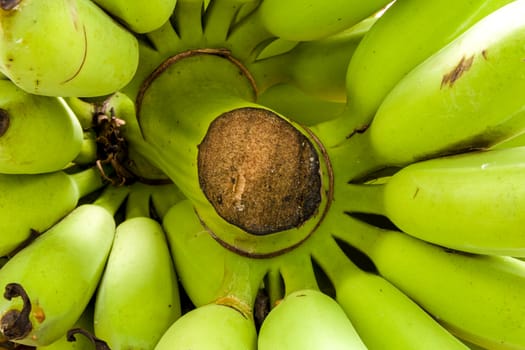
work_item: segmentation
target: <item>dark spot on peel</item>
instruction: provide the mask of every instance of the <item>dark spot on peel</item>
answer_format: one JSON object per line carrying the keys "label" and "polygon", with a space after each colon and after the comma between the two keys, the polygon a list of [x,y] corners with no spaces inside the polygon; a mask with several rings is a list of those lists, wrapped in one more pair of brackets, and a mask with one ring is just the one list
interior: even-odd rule
{"label": "dark spot on peel", "polygon": [[0,109],[0,137],[4,135],[6,133],[9,128],[10,122],[10,118],[9,113],[8,111],[4,109]]}
{"label": "dark spot on peel", "polygon": [[458,64],[448,73],[443,76],[441,83],[441,88],[447,87],[452,87],[457,80],[467,71],[469,70],[473,63],[474,59],[474,55],[468,58],[462,57]]}

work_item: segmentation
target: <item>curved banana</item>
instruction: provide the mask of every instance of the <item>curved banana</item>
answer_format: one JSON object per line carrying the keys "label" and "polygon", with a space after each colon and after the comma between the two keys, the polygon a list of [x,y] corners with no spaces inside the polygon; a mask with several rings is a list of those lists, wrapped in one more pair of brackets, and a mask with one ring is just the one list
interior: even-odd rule
{"label": "curved banana", "polygon": [[111,349],[153,349],[164,332],[181,314],[180,300],[176,275],[163,229],[159,223],[148,216],[150,195],[149,188],[138,183],[131,186],[127,202],[125,220],[117,226],[113,245],[95,298],[94,325],[95,335],[107,342]]}
{"label": "curved banana", "polygon": [[127,189],[123,187],[117,188],[109,187],[94,203],[81,205],[8,261],[0,271],[0,286],[5,289],[4,298],[0,299],[0,333],[11,342],[33,346],[49,345],[60,338],[71,328],[87,306],[95,291],[104,268],[114,238],[115,226],[114,214],[127,194]]}
{"label": "curved banana", "polygon": [[134,1],[114,0],[92,0],[97,4],[113,16],[124,22],[127,27],[136,33],[143,33],[150,32],[157,29],[167,22],[172,14],[176,4],[177,0],[158,0],[145,2],[138,0]]}
{"label": "curved banana", "polygon": [[65,168],[80,152],[83,142],[83,133],[82,128],[77,118],[65,103],[59,98],[32,95],[22,90],[8,80],[0,80],[0,173],[33,174],[55,171]]}
{"label": "curved banana", "polygon": [[[314,257],[335,285],[336,293],[336,300],[344,310],[368,349],[372,350],[393,349],[417,350],[422,349],[459,349],[465,350],[469,349],[443,327],[424,310],[383,277],[373,273],[364,271],[354,265],[335,243],[332,238],[324,244],[329,244],[328,250],[320,250],[314,253]],[[316,249],[321,248],[317,244]]]}
{"label": "curved banana", "polygon": [[293,292],[287,295],[273,308],[265,319],[259,332],[258,343],[258,350],[284,349],[293,350],[335,349],[367,349],[352,324],[336,301],[327,295],[317,290],[310,290],[306,289]]}
{"label": "curved banana", "polygon": [[367,132],[372,149],[388,164],[401,165],[415,161],[477,148],[485,148],[525,131],[524,105],[519,96],[525,89],[525,80],[516,75],[522,70],[525,51],[525,39],[522,34],[524,29],[525,1],[517,0],[493,12],[475,24],[468,30],[406,75],[392,90],[381,104]]}
{"label": "curved banana", "polygon": [[278,83],[286,82],[296,86],[306,93],[325,100],[342,103],[346,103],[346,73],[348,65],[357,47],[365,34],[374,23],[377,18],[371,17],[348,29],[322,39],[299,43],[284,53],[264,58],[246,65],[256,81],[259,90],[264,91],[269,87]]}
{"label": "curved banana", "polygon": [[257,336],[253,320],[233,307],[226,305],[216,304],[212,303],[199,307],[188,312],[180,318],[166,331],[157,345],[154,350],[188,349],[197,350],[222,350],[226,349],[237,350],[256,350]]}
{"label": "curved banana", "polygon": [[[525,219],[522,213],[525,208],[525,189],[521,186],[525,181],[525,147],[505,149],[464,154],[424,161],[407,166],[389,178],[386,184],[374,189],[383,191],[382,212],[401,230],[413,236],[442,246],[467,252],[525,257],[525,238],[523,234]],[[428,213],[432,213],[432,220],[428,219]]]}
{"label": "curved banana", "polygon": [[132,79],[138,64],[138,47],[136,38],[112,19],[90,0],[52,0],[46,1],[22,0],[13,8],[0,8],[0,20],[2,27],[0,38],[0,70],[19,87],[31,93],[41,95],[86,97],[110,94],[126,85]]}
{"label": "curved banana", "polygon": [[31,238],[32,233],[40,233],[45,231],[75,208],[80,198],[104,186],[97,168],[91,168],[74,174],[68,174],[62,171],[44,174],[22,175],[0,174],[0,219],[0,256],[9,254],[26,240]]}
{"label": "curved banana", "polygon": [[430,1],[421,2],[416,0],[400,0],[394,2],[365,36],[359,45],[348,67],[346,78],[346,84],[348,103],[345,118],[348,125],[345,129],[347,133],[355,129],[361,130],[369,125],[380,104],[396,84],[411,70],[469,28],[483,17],[512,1],[510,0],[482,0],[472,1],[468,0]]}
{"label": "curved banana", "polygon": [[465,254],[419,240],[403,233],[376,228],[351,219],[355,231],[340,230],[335,235],[366,253],[373,261],[379,273],[422,307],[455,335],[470,342],[492,349],[517,349],[525,347],[524,319],[525,301],[522,296],[525,292],[525,262],[511,257]]}
{"label": "curved banana", "polygon": [[373,0],[364,2],[360,1],[340,0],[321,1],[319,0],[298,0],[294,1],[264,0],[257,11],[259,10],[262,21],[268,30],[275,36],[289,40],[302,41],[309,41],[319,39],[339,32],[350,27],[373,14],[388,4],[391,0]]}

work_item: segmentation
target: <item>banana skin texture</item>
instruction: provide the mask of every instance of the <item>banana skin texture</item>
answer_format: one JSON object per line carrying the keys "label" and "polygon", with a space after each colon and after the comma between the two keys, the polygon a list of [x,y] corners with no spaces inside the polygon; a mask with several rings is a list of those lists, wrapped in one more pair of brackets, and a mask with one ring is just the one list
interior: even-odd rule
{"label": "banana skin texture", "polygon": [[187,349],[198,350],[221,350],[225,349],[238,350],[253,350],[257,349],[257,337],[255,327],[253,320],[232,307],[224,305],[212,303],[199,307],[188,312],[176,321],[165,333],[155,348],[155,350]]}
{"label": "banana skin texture", "polygon": [[[525,238],[523,234],[525,201],[525,147],[471,153],[429,160],[409,165],[392,176],[383,187],[384,214],[403,231],[418,238],[446,247],[472,253],[503,255],[523,257],[525,253]],[[424,213],[433,213],[431,221]]]}
{"label": "banana skin texture", "polygon": [[42,233],[74,209],[82,196],[102,187],[103,183],[96,169],[89,169],[76,174],[71,174],[61,171],[51,173],[24,175],[0,174],[0,211],[2,218],[0,222],[0,255],[5,255],[12,252],[16,247],[31,236],[31,232]]}
{"label": "banana skin texture", "polygon": [[95,309],[95,335],[107,342],[111,349],[153,349],[164,332],[180,315],[181,311],[177,280],[164,232],[158,222],[148,217],[134,217],[126,220],[117,226],[115,238],[103,277],[96,296]]}
{"label": "banana skin texture", "polygon": [[95,4],[89,0],[22,0],[15,8],[7,10],[0,9],[0,71],[21,88],[33,94],[41,95],[89,97],[110,94],[126,85],[132,78],[138,66],[138,42],[134,36],[105,13]]}
{"label": "banana skin texture", "polygon": [[367,33],[356,50],[355,54],[349,64],[346,79],[349,118],[346,118],[353,128],[362,129],[370,123],[379,106],[390,91],[404,76],[419,64],[453,40],[485,16],[512,1],[509,0],[458,0],[432,1],[405,0],[395,2],[377,21]]}
{"label": "banana skin texture", "polygon": [[[327,1],[317,0],[290,0],[286,1],[274,0],[264,0],[261,4],[259,9],[261,20],[269,31],[276,36],[287,40],[304,41],[309,41],[323,38],[329,35],[337,33],[356,24],[362,20],[372,15],[390,2],[390,0],[373,0],[367,1],[341,0],[331,0]],[[290,16],[289,13],[294,13],[294,16]]]}
{"label": "banana skin texture", "polygon": [[31,308],[28,316],[29,328],[21,332],[18,326],[10,324],[6,315],[22,309],[22,298],[0,299],[0,329],[3,335],[14,342],[32,346],[48,345],[59,339],[69,329],[73,326],[88,304],[97,286],[112,245],[115,231],[115,222],[112,213],[100,206],[92,204],[85,204],[78,207],[58,223],[13,257],[0,271],[0,286],[4,287],[11,283],[17,283],[23,287],[31,302]]}
{"label": "banana skin texture", "polygon": [[478,22],[458,38],[429,58],[405,76],[387,96],[380,106],[368,130],[371,148],[388,165],[403,165],[419,160],[476,149],[488,147],[520,133],[525,129],[525,119],[523,115],[523,101],[520,97],[525,90],[525,67],[523,63],[525,48],[524,27],[525,1],[517,0],[495,11]]}
{"label": "banana skin texture", "polygon": [[0,173],[9,174],[32,174],[56,171],[66,167],[77,155],[81,149],[83,141],[83,133],[82,128],[78,120],[71,110],[58,98],[32,95],[19,88],[8,80],[0,80]]}
{"label": "banana skin texture", "polygon": [[274,307],[265,319],[259,332],[258,345],[259,350],[283,349],[296,350],[311,350],[323,348],[332,349],[367,349],[341,307],[329,296],[317,290],[299,290],[289,294]]}

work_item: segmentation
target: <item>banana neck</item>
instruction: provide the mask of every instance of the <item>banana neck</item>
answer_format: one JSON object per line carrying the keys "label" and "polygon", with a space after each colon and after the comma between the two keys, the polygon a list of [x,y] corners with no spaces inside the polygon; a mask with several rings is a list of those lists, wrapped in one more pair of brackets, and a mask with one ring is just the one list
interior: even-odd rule
{"label": "banana neck", "polygon": [[70,175],[71,180],[73,181],[77,188],[79,199],[101,188],[104,184],[101,175],[99,171],[96,167],[92,167],[87,169]]}
{"label": "banana neck", "polygon": [[145,143],[139,147],[143,153],[178,185],[185,195],[193,201],[203,201],[202,197],[195,198],[194,194],[200,192],[199,184],[196,178],[197,147],[204,138],[212,121],[221,115],[235,109],[253,105],[256,98],[256,89],[252,78],[242,65],[225,50],[204,49],[187,51],[167,59],[144,81],[136,100],[138,126]]}

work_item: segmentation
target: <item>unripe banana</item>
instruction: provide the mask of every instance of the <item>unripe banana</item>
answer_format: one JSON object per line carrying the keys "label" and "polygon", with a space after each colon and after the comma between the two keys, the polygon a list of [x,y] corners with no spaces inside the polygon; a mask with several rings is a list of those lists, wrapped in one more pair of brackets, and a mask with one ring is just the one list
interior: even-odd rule
{"label": "unripe banana", "polygon": [[57,171],[67,166],[77,155],[81,149],[83,141],[82,127],[74,114],[61,99],[50,97],[32,95],[22,90],[8,80],[0,80],[0,173],[31,174]]}
{"label": "unripe banana", "polygon": [[525,347],[524,319],[525,309],[525,301],[522,297],[525,292],[525,262],[517,259],[508,257],[466,254],[424,242],[403,233],[381,229],[354,222],[354,229],[361,234],[347,234],[341,230],[336,235],[366,253],[373,261],[379,273],[422,307],[454,334],[463,339],[490,349],[520,349]]}
{"label": "unripe banana", "polygon": [[20,0],[14,8],[0,8],[0,70],[19,87],[33,94],[59,96],[100,96],[112,93],[126,85],[132,79],[138,64],[138,46],[136,38],[112,19],[90,0]]}
{"label": "unripe banana", "polygon": [[512,0],[462,0],[432,1],[403,0],[394,2],[365,36],[357,49],[349,65],[346,80],[348,102],[347,121],[350,126],[344,130],[348,133],[355,129],[362,129],[370,123],[379,106],[391,89],[410,71],[427,58],[447,44],[482,18],[492,12],[510,2]]}
{"label": "unripe banana", "polygon": [[115,222],[113,215],[127,194],[127,188],[111,188],[92,204],[81,205],[9,260],[0,271],[0,284],[5,290],[4,297],[0,301],[0,331],[4,337],[13,342],[33,346],[42,346],[51,344],[62,336],[71,328],[87,306],[96,289],[112,245],[115,231]]}
{"label": "unripe banana", "polygon": [[485,148],[525,131],[525,119],[523,115],[523,102],[519,97],[525,90],[525,80],[522,76],[525,51],[525,38],[522,34],[524,29],[525,1],[517,0],[495,11],[478,22],[462,35],[414,69],[398,83],[381,104],[367,133],[373,150],[388,164],[397,165],[407,164],[416,160],[478,148]]}
{"label": "unripe banana", "polygon": [[107,342],[111,349],[153,349],[162,335],[180,315],[181,311],[177,280],[173,263],[163,229],[158,222],[148,217],[149,211],[149,189],[137,183],[132,186],[127,202],[127,212],[125,220],[117,226],[115,237],[105,270],[96,295],[94,322],[95,335]]}
{"label": "unripe banana", "polygon": [[372,350],[395,349],[413,350],[426,349],[453,349],[464,350],[469,349],[443,327],[424,310],[388,281],[377,274],[363,271],[352,263],[335,242],[330,239],[328,249],[321,249],[317,244],[314,257],[321,267],[327,274],[336,287],[336,300],[344,310],[368,349]]}
{"label": "unripe banana", "polygon": [[261,4],[259,9],[260,15],[263,22],[269,31],[276,36],[289,40],[302,41],[307,41],[319,39],[339,32],[350,27],[373,14],[389,3],[391,0],[372,0],[368,1],[334,0],[327,1],[313,0],[303,1],[305,0],[290,0],[286,1],[274,0],[264,0]]}
{"label": "unripe banana", "polygon": [[[522,185],[525,181],[525,147],[471,153],[429,160],[412,164],[402,169],[391,177],[386,184],[374,189],[383,190],[383,213],[403,231],[413,236],[442,246],[467,252],[525,257],[525,236],[523,235],[525,202],[525,189]],[[433,218],[427,217],[430,212]]]}
{"label": "unripe banana", "polygon": [[185,314],[174,323],[165,333],[155,348],[155,350],[189,349],[196,350],[256,350],[257,337],[255,327],[252,319],[230,306],[218,304],[208,304],[192,310]]}
{"label": "unripe banana", "polygon": [[92,0],[107,11],[113,16],[123,21],[127,27],[136,33],[146,33],[157,29],[163,25],[170,17],[175,7],[176,0],[158,0],[145,2],[138,0],[134,1],[116,0]]}
{"label": "unripe banana", "polygon": [[306,93],[325,100],[342,103],[346,103],[346,84],[345,80],[347,68],[352,56],[364,35],[377,19],[371,17],[344,31],[319,40],[298,43],[295,47],[282,54],[257,60],[253,63],[248,63],[248,68],[255,78],[259,90],[264,91],[269,86],[279,83],[287,82],[296,86]]}
{"label": "unripe banana", "polygon": [[182,200],[173,206],[164,217],[163,226],[166,232],[175,265],[177,269],[177,274],[186,292],[193,304],[198,307],[209,304],[233,294],[247,305],[253,304],[258,290],[261,284],[267,269],[266,264],[257,264],[257,260],[240,256],[219,244],[206,229],[195,213],[195,209],[189,200]]}
{"label": "unripe banana", "polygon": [[344,103],[328,101],[306,94],[304,91],[289,83],[275,85],[264,91],[258,98],[257,102],[264,106],[272,109],[283,115],[285,115],[296,122],[305,125],[313,125],[330,120],[341,113],[344,109],[345,105]]}
{"label": "unripe banana", "polygon": [[367,349],[341,307],[331,297],[316,290],[300,290],[289,294],[271,311],[265,319],[260,330],[258,340],[258,350],[285,349],[289,350],[340,349]]}
{"label": "unripe banana", "polygon": [[85,195],[94,191],[103,185],[98,169],[92,168],[75,174],[68,174],[62,171],[44,174],[20,175],[0,174],[0,219],[0,256],[10,253],[22,243],[31,236],[32,232],[39,233],[43,232],[57,222],[76,207],[79,199]]}

